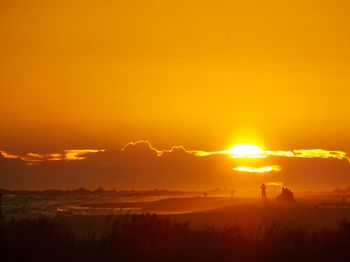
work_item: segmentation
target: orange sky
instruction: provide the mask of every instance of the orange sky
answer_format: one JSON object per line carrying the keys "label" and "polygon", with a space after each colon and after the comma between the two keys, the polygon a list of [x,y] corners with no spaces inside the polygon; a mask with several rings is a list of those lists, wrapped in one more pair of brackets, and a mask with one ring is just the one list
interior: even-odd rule
{"label": "orange sky", "polygon": [[315,148],[350,151],[349,91],[350,77],[350,36],[349,1],[324,0],[312,1],[301,0],[287,1],[178,0],[82,1],[27,1],[13,0],[0,2],[0,126],[0,149],[16,153],[36,152],[41,153],[78,148],[116,149],[133,140],[148,139],[158,148],[168,148],[174,145],[182,145],[189,149],[215,150],[227,148],[239,142],[252,142],[272,150]]}

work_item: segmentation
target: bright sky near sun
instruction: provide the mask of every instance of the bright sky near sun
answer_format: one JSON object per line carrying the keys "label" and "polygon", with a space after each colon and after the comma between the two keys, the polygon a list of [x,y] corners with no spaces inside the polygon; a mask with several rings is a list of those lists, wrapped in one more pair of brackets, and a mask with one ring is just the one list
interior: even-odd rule
{"label": "bright sky near sun", "polygon": [[256,158],[265,157],[265,153],[264,150],[259,147],[259,146],[251,144],[239,144],[237,145],[236,145],[232,148],[228,150],[228,153],[232,154],[233,157],[240,158]]}
{"label": "bright sky near sun", "polygon": [[0,114],[1,118],[0,139],[1,149],[16,153],[33,152],[48,152],[76,148],[118,148],[130,141],[147,139],[160,149],[179,144],[191,149],[216,150],[242,143],[252,143],[271,150],[289,150],[307,148],[317,148],[350,151],[350,124],[348,111],[350,75],[350,36],[349,1],[319,0],[269,1],[195,0],[67,1],[29,1],[13,0],[0,2]]}

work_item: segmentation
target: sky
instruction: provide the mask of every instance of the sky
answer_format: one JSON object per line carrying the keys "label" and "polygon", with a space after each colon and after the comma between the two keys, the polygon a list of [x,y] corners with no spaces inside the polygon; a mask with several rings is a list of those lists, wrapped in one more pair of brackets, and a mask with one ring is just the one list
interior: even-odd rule
{"label": "sky", "polygon": [[344,0],[292,1],[171,0],[89,1],[76,0],[26,1],[0,1],[0,150],[17,155],[30,153],[49,154],[73,149],[118,150],[130,141],[147,140],[160,150],[179,145],[189,150],[217,151],[227,149],[239,143],[254,143],[268,150],[324,149],[350,152],[350,124],[348,110],[350,75],[350,20],[348,14],[350,3]]}

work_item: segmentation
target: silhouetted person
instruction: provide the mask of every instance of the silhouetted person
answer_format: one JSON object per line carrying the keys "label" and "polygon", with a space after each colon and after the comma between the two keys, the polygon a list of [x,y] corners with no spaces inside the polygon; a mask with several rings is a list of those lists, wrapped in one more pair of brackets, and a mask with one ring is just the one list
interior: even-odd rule
{"label": "silhouetted person", "polygon": [[231,191],[231,196],[233,199],[235,191],[233,188]]}
{"label": "silhouetted person", "polygon": [[204,195],[204,198],[207,198],[207,192],[205,191],[203,195]]}
{"label": "silhouetted person", "polygon": [[266,192],[266,185],[264,183],[261,185],[261,189],[262,201],[265,202],[267,201]]}

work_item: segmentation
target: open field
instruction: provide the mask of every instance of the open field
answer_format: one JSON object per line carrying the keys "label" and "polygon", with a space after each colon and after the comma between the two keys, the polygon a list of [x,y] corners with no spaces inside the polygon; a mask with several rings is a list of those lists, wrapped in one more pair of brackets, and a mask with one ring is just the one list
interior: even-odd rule
{"label": "open field", "polygon": [[5,214],[5,219],[0,220],[0,243],[6,252],[0,254],[1,261],[148,261],[183,261],[295,261],[348,261],[350,252],[350,207],[340,194],[330,193],[308,193],[300,196],[296,202],[287,203],[279,202],[271,197],[267,203],[263,203],[259,198],[228,197],[223,195],[205,197],[201,196],[177,196],[118,199],[95,197],[90,196],[78,203],[81,208],[107,210],[109,215],[80,215],[69,211],[50,216],[34,215],[11,218]]}
{"label": "open field", "polygon": [[[330,229],[337,228],[342,219],[350,221],[350,207],[347,203],[343,204],[340,200],[339,196],[327,196],[319,195],[318,197],[312,196],[306,196],[302,199],[298,199],[295,203],[282,203],[272,199],[267,203],[262,203],[261,199],[255,198],[203,197],[182,197],[170,198],[153,201],[120,202],[89,203],[86,205],[97,207],[109,208],[111,214],[129,213],[133,214],[148,213],[156,213],[161,217],[166,217],[178,222],[188,222],[190,228],[197,229],[201,229],[210,227],[219,228],[223,228],[237,223],[246,228],[255,228],[265,222],[278,221],[289,223],[300,223],[316,230],[326,227]],[[94,216],[66,215],[64,218],[73,231],[83,234],[87,229],[99,231],[105,224],[106,216]]]}

